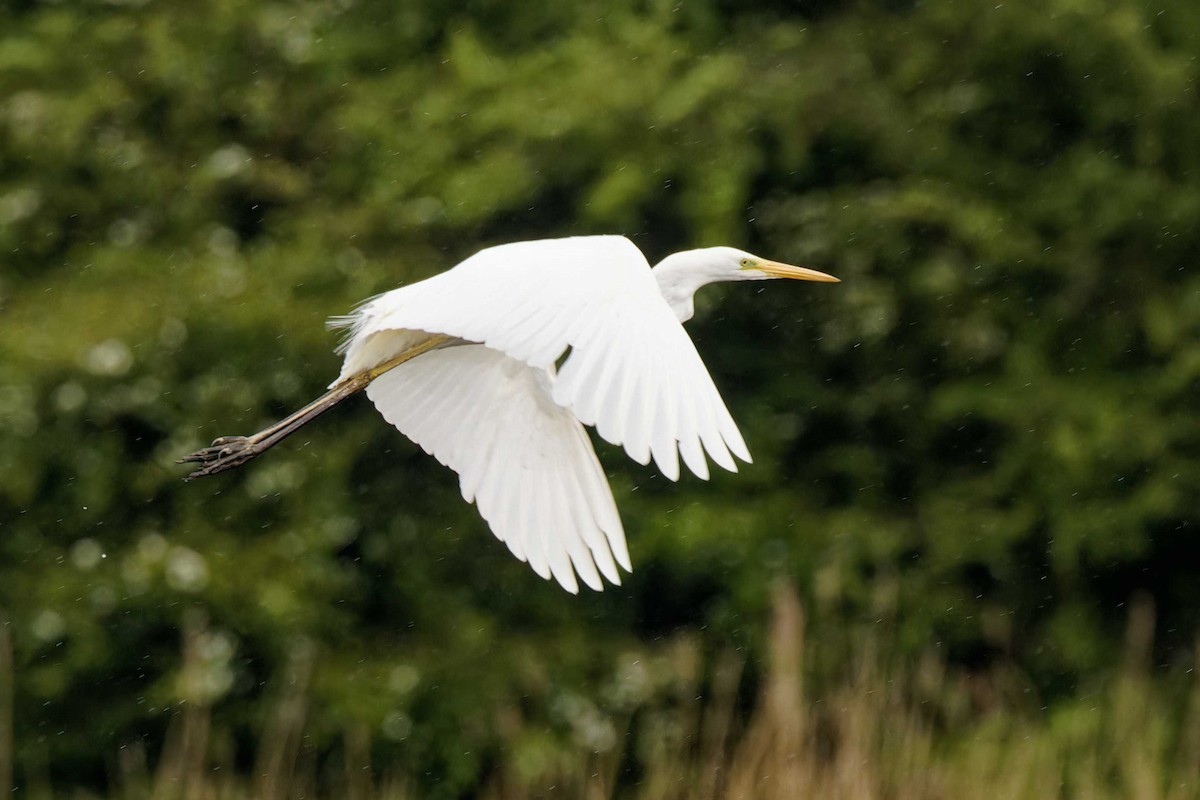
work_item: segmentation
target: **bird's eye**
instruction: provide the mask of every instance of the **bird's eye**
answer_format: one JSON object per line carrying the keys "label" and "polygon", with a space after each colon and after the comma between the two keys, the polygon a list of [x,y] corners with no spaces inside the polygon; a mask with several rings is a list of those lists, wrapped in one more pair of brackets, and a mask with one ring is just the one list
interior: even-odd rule
{"label": "bird's eye", "polygon": [[752,259],[744,258],[740,260],[740,265],[742,269],[751,268],[753,265]]}

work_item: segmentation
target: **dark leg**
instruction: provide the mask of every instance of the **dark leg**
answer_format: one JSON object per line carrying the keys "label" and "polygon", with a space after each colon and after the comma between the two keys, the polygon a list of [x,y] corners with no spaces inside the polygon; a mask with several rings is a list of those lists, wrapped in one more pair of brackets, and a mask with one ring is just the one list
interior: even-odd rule
{"label": "dark leg", "polygon": [[212,445],[183,457],[176,463],[199,463],[204,465],[188,475],[187,480],[213,475],[238,467],[260,455],[299,429],[350,397],[365,389],[370,382],[386,372],[415,357],[452,341],[451,337],[439,335],[431,338],[395,357],[377,366],[351,376],[308,405],[260,432],[249,436],[225,436],[214,440]]}
{"label": "dark leg", "polygon": [[188,480],[217,474],[242,465],[266,451],[303,426],[365,388],[367,382],[347,382],[336,387],[303,408],[268,428],[250,436],[226,436],[217,438],[210,446],[183,457],[177,463],[196,462],[204,465],[188,475]]}

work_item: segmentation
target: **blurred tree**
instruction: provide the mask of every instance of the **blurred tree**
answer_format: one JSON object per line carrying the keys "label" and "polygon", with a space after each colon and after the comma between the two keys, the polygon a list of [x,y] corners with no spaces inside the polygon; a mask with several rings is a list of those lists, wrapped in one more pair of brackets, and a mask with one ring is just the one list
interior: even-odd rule
{"label": "blurred tree", "polygon": [[[810,596],[825,670],[838,670],[839,642],[884,618],[911,652],[935,645],[968,666],[1009,658],[1051,696],[1110,667],[1127,599],[1138,590],[1156,598],[1164,661],[1185,661],[1199,620],[1190,530],[1200,492],[1200,330],[1197,60],[1200,9],[1184,3],[1153,10],[1131,0],[977,3],[413,3],[329,2],[8,4],[0,10],[0,602],[13,620],[19,777],[47,758],[63,780],[101,782],[105,761],[123,742],[160,735],[188,692],[203,691],[232,763],[289,662],[313,648],[313,747],[364,724],[435,793],[451,796],[472,785],[502,744],[502,710],[540,721],[556,741],[576,736],[561,711],[564,696],[615,707],[599,690],[630,654],[683,625],[758,650],[771,580],[794,575]],[[374,293],[442,270],[482,246],[506,240],[602,231],[630,234],[653,258],[684,247],[725,242],[839,274],[845,283],[819,295],[795,287],[705,292],[692,330],[757,459],[742,474],[672,485],[605,448],[637,567],[624,589],[565,601],[557,588],[533,579],[459,500],[455,480],[363,406],[341,412],[244,473],[186,486],[172,460],[216,433],[255,428],[317,394],[338,366],[319,321]],[[201,610],[210,622],[186,681],[179,653],[185,617]]]}

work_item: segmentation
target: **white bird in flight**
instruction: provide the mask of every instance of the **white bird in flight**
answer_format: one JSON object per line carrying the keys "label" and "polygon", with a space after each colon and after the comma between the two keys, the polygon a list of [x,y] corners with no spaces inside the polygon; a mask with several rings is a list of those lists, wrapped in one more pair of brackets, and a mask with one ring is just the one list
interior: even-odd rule
{"label": "white bird in flight", "polygon": [[189,478],[212,475],[246,463],[337,404],[363,389],[386,420],[459,476],[461,492],[516,557],[573,593],[578,591],[576,576],[595,591],[604,588],[601,576],[620,585],[618,566],[632,570],[624,533],[610,487],[583,425],[594,426],[602,438],[645,466],[652,457],[662,474],[673,481],[680,476],[679,458],[701,480],[709,477],[705,455],[730,472],[738,470],[733,456],[750,463],[750,452],[682,323],[692,318],[694,292],[708,283],[783,278],[837,283],[825,273],[770,261],[727,246],[673,253],[652,268],[638,248],[623,236],[588,236],[513,243],[484,249],[442,274],[380,295],[330,325],[348,329],[341,373],[324,396],[254,436],[221,437],[180,461],[203,464]]}

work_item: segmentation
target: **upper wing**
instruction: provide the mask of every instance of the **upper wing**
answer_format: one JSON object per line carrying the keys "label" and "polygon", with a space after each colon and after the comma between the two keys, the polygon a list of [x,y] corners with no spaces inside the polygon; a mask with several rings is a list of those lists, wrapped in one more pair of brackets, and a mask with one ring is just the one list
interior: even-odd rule
{"label": "upper wing", "polygon": [[751,456],[692,342],[661,295],[644,256],[629,240],[618,236],[596,236],[518,243],[485,249],[445,273],[375,298],[348,320],[352,328],[342,377],[374,365],[395,352],[375,339],[383,331],[420,331],[446,334],[487,345],[535,368],[548,370],[569,347],[570,351],[553,388],[553,401],[572,410],[581,422],[596,426],[604,440],[623,445],[630,456],[644,465],[652,456],[663,474],[674,481],[679,475],[679,456],[701,478],[709,477],[703,451],[722,467],[737,471],[731,453],[748,462]]}
{"label": "upper wing", "polygon": [[497,537],[544,578],[552,576],[568,591],[577,592],[576,573],[593,589],[602,589],[600,573],[619,586],[618,561],[627,571],[631,568],[623,530],[611,492],[585,431],[568,410],[551,401],[549,375],[482,345],[461,345],[427,353],[382,375],[369,385],[366,392],[386,420],[459,475],[463,499],[474,502]]}

